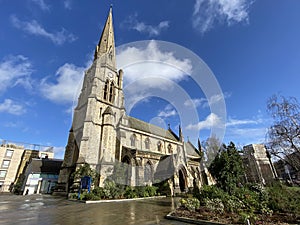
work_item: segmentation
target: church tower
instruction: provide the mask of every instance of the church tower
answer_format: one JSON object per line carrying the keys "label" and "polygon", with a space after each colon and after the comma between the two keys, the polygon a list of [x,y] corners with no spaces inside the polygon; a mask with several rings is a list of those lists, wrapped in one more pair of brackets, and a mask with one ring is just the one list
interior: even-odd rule
{"label": "church tower", "polygon": [[117,139],[116,127],[121,117],[125,112],[124,103],[124,99],[122,87],[123,83],[123,70],[117,71],[116,64],[115,47],[113,23],[112,8],[110,8],[107,19],[98,44],[95,49],[94,60],[90,68],[85,72],[83,84],[76,108],[75,107],[74,115],[67,145],[63,164],[60,172],[58,184],[61,188],[65,187],[65,191],[68,192],[70,182],[70,175],[82,164],[87,163],[100,174],[100,179],[99,184],[101,187],[106,177],[112,169],[116,155],[116,137]]}

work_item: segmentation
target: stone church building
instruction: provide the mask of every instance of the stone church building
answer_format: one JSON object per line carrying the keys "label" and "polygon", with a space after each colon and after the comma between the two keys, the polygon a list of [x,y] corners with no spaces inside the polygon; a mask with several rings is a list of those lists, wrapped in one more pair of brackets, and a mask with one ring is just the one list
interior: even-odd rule
{"label": "stone church building", "polygon": [[189,142],[184,142],[181,127],[176,135],[170,128],[166,130],[132,117],[126,114],[124,104],[123,81],[123,71],[117,69],[116,64],[114,33],[112,15],[112,8],[110,10],[98,44],[95,49],[94,60],[90,68],[85,72],[83,84],[74,115],[65,152],[64,160],[60,171],[58,183],[58,191],[68,193],[72,183],[70,176],[80,165],[87,163],[99,173],[99,179],[96,183],[103,187],[105,181],[114,171],[115,165],[125,165],[126,176],[121,183],[132,186],[152,185],[154,183],[167,180],[175,192],[185,192],[195,185],[200,186],[204,183],[211,183],[210,179],[200,166],[201,156],[201,147],[196,148]]}

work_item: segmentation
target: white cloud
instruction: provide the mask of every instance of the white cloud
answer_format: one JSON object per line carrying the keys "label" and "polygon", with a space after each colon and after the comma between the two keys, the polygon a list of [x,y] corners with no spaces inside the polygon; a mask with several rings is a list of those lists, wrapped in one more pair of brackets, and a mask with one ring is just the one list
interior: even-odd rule
{"label": "white cloud", "polygon": [[190,107],[194,107],[196,108],[201,106],[205,103],[207,103],[207,99],[203,98],[197,98],[193,99],[189,99],[184,102],[184,106]]}
{"label": "white cloud", "polygon": [[32,2],[36,4],[44,11],[50,11],[50,5],[46,4],[44,0],[31,0]]}
{"label": "white cloud", "polygon": [[64,44],[66,42],[72,42],[76,40],[77,38],[75,35],[69,32],[65,29],[63,27],[61,31],[50,32],[46,31],[36,20],[28,21],[22,21],[18,19],[15,15],[12,15],[10,19],[11,19],[12,24],[17,28],[26,32],[30,34],[46,38],[50,40],[55,44],[60,45]]}
{"label": "white cloud", "polygon": [[[144,48],[129,47],[118,52],[117,57],[118,66],[123,69],[126,75],[124,78],[129,82],[135,81],[135,80],[149,77],[150,76],[158,76],[167,80],[171,80],[176,81],[182,80],[186,75],[192,73],[192,65],[190,59],[179,59],[175,57],[173,52],[165,52],[160,49],[155,41],[153,40]],[[126,66],[125,69],[121,67]]]}
{"label": "white cloud", "polygon": [[173,106],[169,104],[163,109],[163,110],[158,113],[158,117],[163,117],[165,118],[177,115],[177,113]]}
{"label": "white cloud", "polygon": [[5,99],[3,103],[0,103],[0,112],[7,113],[15,115],[21,115],[25,113],[26,111],[23,105],[19,104],[10,99]]}
{"label": "white cloud", "polygon": [[72,8],[72,0],[66,0],[62,3],[64,3],[64,7],[67,9],[71,10]]}
{"label": "white cloud", "polygon": [[193,18],[192,16],[193,22],[193,26],[202,33],[204,33],[213,28],[216,24],[221,23],[219,24],[227,23],[229,26],[233,24],[238,23],[243,21],[248,22],[249,18],[249,13],[248,13],[250,5],[255,1],[253,0],[196,0],[194,7]]}
{"label": "white cloud", "polygon": [[3,59],[0,63],[0,93],[2,93],[6,91],[6,89],[12,87],[16,85],[21,85],[29,89],[31,88],[31,81],[30,76],[32,72],[32,65],[29,60],[25,57],[21,55],[16,55],[18,56],[9,56]]}
{"label": "white cloud", "polygon": [[208,115],[204,121],[201,121],[196,124],[190,124],[185,128],[188,130],[194,130],[211,129],[213,127],[219,127],[221,124],[221,120],[216,114],[212,113],[209,115]]}
{"label": "white cloud", "polygon": [[223,99],[228,98],[232,95],[228,93],[224,93],[219,95],[214,95],[209,98],[209,102],[206,98],[201,98],[189,99],[184,102],[184,105],[188,107],[193,107],[198,108],[196,107],[208,108],[210,103],[210,105],[217,104]]}
{"label": "white cloud", "polygon": [[45,97],[50,100],[57,103],[70,103],[74,100],[77,100],[78,96],[80,93],[79,91],[82,85],[84,70],[87,68],[82,67],[78,67],[72,64],[66,63],[57,70],[56,73],[57,78],[55,83],[49,82],[46,78],[41,81],[40,88],[41,91],[44,96]]}
{"label": "white cloud", "polygon": [[169,94],[174,88],[178,88],[177,82],[186,78],[190,74],[192,73],[192,64],[190,59],[177,57],[178,52],[166,51],[162,50],[163,48],[160,43],[153,40],[152,41],[140,43],[134,46],[126,46],[118,49],[117,54],[117,58],[118,68],[124,69],[124,90],[126,101],[126,107],[129,111],[132,106],[139,101],[150,96],[164,96],[167,89]]}
{"label": "white cloud", "polygon": [[161,32],[169,27],[169,21],[162,21],[157,25],[150,25],[143,22],[137,20],[137,14],[131,16],[121,25],[127,28],[135,30],[141,33],[143,33],[147,34],[151,37],[160,35]]}
{"label": "white cloud", "polygon": [[231,141],[235,141],[235,140],[239,141],[243,145],[251,144],[256,143],[262,143],[265,141],[265,137],[267,132],[267,128],[265,127],[254,127],[248,128],[250,127],[246,127],[244,128],[230,128],[226,130],[226,139],[230,139]]}
{"label": "white cloud", "polygon": [[246,125],[253,124],[258,124],[262,122],[261,119],[256,119],[258,120],[252,119],[245,119],[243,120],[239,119],[235,119],[229,118],[229,119],[226,124],[227,127],[232,126]]}

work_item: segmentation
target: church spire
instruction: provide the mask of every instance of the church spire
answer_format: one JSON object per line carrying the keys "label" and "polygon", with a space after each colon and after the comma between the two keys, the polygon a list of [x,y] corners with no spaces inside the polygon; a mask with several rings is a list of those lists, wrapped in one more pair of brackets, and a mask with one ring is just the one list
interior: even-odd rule
{"label": "church spire", "polygon": [[94,60],[95,60],[102,56],[107,55],[111,62],[111,67],[112,65],[115,69],[116,68],[115,63],[115,47],[114,34],[113,23],[112,10],[112,6],[110,6],[110,8],[106,22],[104,27],[98,44],[96,47],[94,56]]}
{"label": "church spire", "polygon": [[180,142],[184,142],[184,140],[181,127],[179,124],[179,140]]}

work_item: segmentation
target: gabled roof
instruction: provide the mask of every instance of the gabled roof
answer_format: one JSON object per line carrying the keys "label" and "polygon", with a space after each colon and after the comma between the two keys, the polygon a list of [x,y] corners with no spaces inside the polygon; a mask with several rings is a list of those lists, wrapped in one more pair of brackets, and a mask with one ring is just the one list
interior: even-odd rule
{"label": "gabled roof", "polygon": [[131,128],[141,131],[159,136],[165,138],[170,139],[174,141],[179,141],[179,140],[178,136],[174,134],[171,130],[166,130],[162,128],[152,124],[144,122],[144,121],[128,116],[128,126]]}
{"label": "gabled roof", "polygon": [[184,142],[185,149],[188,156],[196,157],[200,158],[201,157],[198,150],[197,149],[189,140],[188,142]]}

